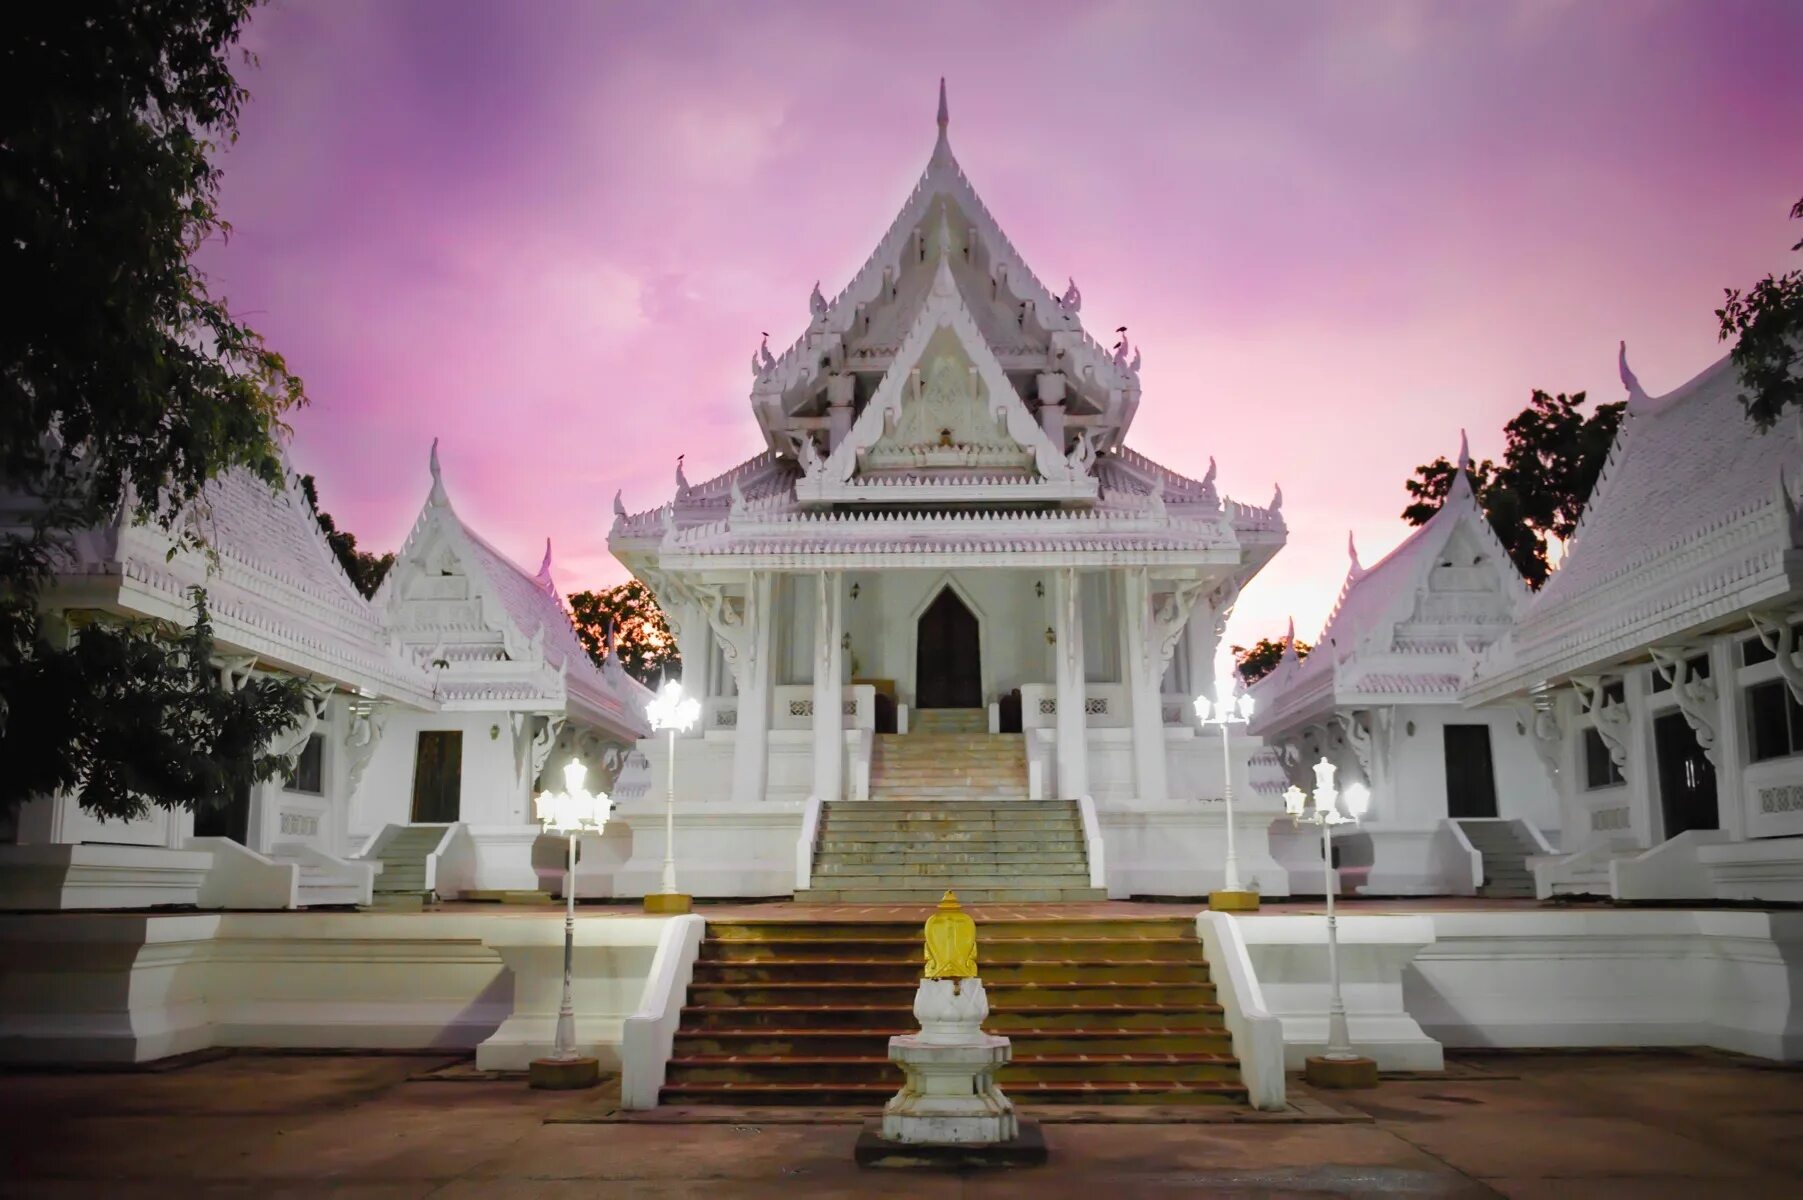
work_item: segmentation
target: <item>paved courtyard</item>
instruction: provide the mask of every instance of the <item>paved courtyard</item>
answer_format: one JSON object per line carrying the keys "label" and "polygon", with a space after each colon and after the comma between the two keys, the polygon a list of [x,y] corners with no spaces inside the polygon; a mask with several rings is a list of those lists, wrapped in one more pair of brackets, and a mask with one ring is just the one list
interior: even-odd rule
{"label": "paved courtyard", "polygon": [[858,1125],[844,1115],[716,1110],[701,1124],[668,1112],[621,1117],[609,1089],[574,1095],[530,1092],[517,1080],[484,1078],[453,1056],[229,1054],[169,1069],[120,1073],[11,1073],[0,1078],[0,1197],[342,1196],[381,1198],[619,1197],[1024,1196],[1034,1197],[1225,1196],[1791,1197],[1803,1193],[1803,1074],[1710,1052],[1457,1057],[1442,1077],[1389,1079],[1372,1092],[1325,1097],[1294,1085],[1295,1112],[1281,1115],[1120,1110],[1045,1115],[1051,1165],[1009,1176],[925,1176],[859,1172],[849,1156]]}

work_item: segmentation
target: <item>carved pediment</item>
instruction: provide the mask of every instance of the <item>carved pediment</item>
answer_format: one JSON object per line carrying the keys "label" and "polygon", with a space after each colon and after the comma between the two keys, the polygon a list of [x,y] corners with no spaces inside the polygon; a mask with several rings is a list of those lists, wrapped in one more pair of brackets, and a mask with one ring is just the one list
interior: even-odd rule
{"label": "carved pediment", "polygon": [[897,416],[889,413],[882,436],[859,458],[863,471],[939,469],[1031,472],[1035,457],[1006,431],[1006,412],[988,402],[986,386],[975,366],[955,349],[955,344],[935,352],[923,369],[912,373],[907,395]]}

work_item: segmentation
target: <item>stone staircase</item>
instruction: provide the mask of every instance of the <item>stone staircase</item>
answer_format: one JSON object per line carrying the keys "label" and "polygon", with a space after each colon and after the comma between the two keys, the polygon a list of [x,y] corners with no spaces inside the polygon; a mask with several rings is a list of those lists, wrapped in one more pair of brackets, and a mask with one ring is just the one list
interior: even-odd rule
{"label": "stone staircase", "polygon": [[909,735],[878,735],[872,759],[870,800],[827,804],[823,811],[810,888],[796,892],[797,901],[824,903],[935,903],[948,888],[970,903],[1105,900],[1105,889],[1091,888],[1080,815],[1074,801],[1029,800],[1024,737],[988,733],[984,710],[924,710]]}
{"label": "stone staircase", "polygon": [[986,801],[943,798],[914,801],[843,802],[824,806],[810,887],[794,893],[798,902],[852,904],[932,904],[950,889],[968,903],[1021,903],[1105,900],[1106,889],[1091,887],[1080,816],[1074,801]]}
{"label": "stone staircase", "polygon": [[419,907],[434,898],[426,884],[425,871],[426,859],[438,846],[448,827],[443,824],[412,824],[402,827],[379,847],[376,857],[383,867],[374,882],[374,902],[380,907]]}
{"label": "stone staircase", "polygon": [[[299,902],[301,907],[357,906],[366,903],[361,877],[354,865],[322,855],[307,853],[305,846],[278,844],[271,848],[268,857],[274,862],[291,864],[297,867]],[[380,890],[382,877],[378,873],[375,883],[376,890]]]}
{"label": "stone staircase", "polygon": [[[1022,1105],[1065,1103],[1155,1105],[1246,1103],[1246,1093],[1192,918],[1050,918],[986,922],[979,925],[979,964],[992,1012],[984,1028],[1013,1039],[1014,1060],[999,1076],[1005,1090]],[[923,955],[919,922],[709,920],[661,1094],[663,1104],[878,1106],[901,1087],[902,1073],[887,1058],[888,1037],[918,1030],[911,1011]]]}
{"label": "stone staircase", "polygon": [[1457,824],[1483,859],[1485,880],[1477,892],[1482,897],[1531,898],[1535,896],[1534,877],[1525,861],[1527,857],[1541,853],[1539,847],[1516,820],[1492,819],[1458,819]]}

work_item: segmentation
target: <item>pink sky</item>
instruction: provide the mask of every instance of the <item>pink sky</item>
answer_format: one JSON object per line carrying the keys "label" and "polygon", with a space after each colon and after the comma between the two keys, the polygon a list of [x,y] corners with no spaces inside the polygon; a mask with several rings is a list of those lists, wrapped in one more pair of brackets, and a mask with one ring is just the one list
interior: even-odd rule
{"label": "pink sky", "polygon": [[1079,280],[1092,334],[1126,323],[1144,352],[1144,397],[1130,443],[1176,469],[1199,475],[1214,454],[1227,492],[1263,504],[1281,480],[1291,541],[1241,599],[1232,639],[1280,633],[1288,613],[1311,639],[1340,586],[1349,527],[1369,564],[1405,536],[1403,482],[1416,464],[1453,452],[1463,425],[1477,457],[1500,455],[1502,425],[1536,386],[1617,400],[1616,339],[1652,393],[1675,387],[1720,355],[1712,313],[1723,288],[1790,265],[1787,210],[1803,191],[1803,5],[1786,2],[1443,4],[630,4],[276,3],[256,17],[241,142],[227,157],[223,204],[235,236],[205,253],[215,284],[304,377],[312,405],[294,417],[296,467],[317,475],[324,504],[371,549],[397,547],[425,498],[432,436],[457,508],[517,561],[534,567],[549,534],[565,590],[623,579],[605,544],[615,489],[635,511],[668,499],[678,452],[697,481],[758,451],[746,363],[764,329],[780,349],[804,329],[811,284],[833,294],[870,252],[930,155],[936,79],[949,77],[953,147],[990,208],[1044,281]]}

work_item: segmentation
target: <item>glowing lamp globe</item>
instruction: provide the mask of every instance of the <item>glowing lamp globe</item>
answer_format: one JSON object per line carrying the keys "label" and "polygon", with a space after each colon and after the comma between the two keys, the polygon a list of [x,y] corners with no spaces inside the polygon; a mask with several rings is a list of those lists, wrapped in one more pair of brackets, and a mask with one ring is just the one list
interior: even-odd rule
{"label": "glowing lamp globe", "polygon": [[666,682],[646,708],[647,718],[654,729],[684,732],[693,727],[700,715],[701,705],[696,699],[686,697],[680,684],[672,680]]}
{"label": "glowing lamp globe", "polygon": [[1346,787],[1342,793],[1342,802],[1349,816],[1355,821],[1361,819],[1369,809],[1371,798],[1370,789],[1361,782],[1354,782]]}
{"label": "glowing lamp globe", "polygon": [[1287,814],[1293,818],[1300,817],[1304,810],[1307,800],[1307,796],[1298,786],[1292,785],[1283,794],[1283,800]]}

